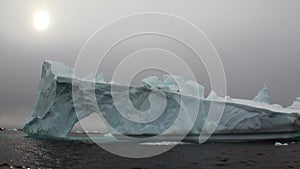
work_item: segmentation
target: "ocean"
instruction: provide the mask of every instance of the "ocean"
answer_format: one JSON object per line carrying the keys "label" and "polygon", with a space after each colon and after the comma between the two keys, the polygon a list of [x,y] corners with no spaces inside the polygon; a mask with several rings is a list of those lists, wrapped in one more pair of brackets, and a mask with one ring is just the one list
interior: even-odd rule
{"label": "ocean", "polygon": [[[88,139],[83,139],[85,135],[75,134],[68,139],[39,139],[27,137],[22,131],[0,131],[0,168],[58,168],[83,169],[87,168],[112,169],[187,169],[214,169],[225,168],[229,169],[254,168],[262,168],[267,169],[276,168],[280,169],[289,168],[300,168],[300,142],[294,141],[286,141],[287,146],[274,146],[275,140],[262,142],[224,143],[221,142],[215,143],[194,144],[196,143],[179,144],[170,150],[162,154],[147,158],[132,158],[122,157],[108,152],[93,142],[85,141]],[[166,146],[168,142],[157,142],[153,143],[142,143],[141,146],[146,146],[151,149],[154,146]],[[103,136],[103,139],[99,138],[99,140],[103,140],[103,144],[110,144],[112,147],[120,143]],[[130,143],[122,143],[124,144],[130,146]]]}

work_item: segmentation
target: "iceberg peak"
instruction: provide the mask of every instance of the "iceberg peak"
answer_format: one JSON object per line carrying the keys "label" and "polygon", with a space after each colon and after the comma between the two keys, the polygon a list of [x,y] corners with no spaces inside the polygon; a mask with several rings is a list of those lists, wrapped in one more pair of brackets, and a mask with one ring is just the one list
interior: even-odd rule
{"label": "iceberg peak", "polygon": [[261,89],[257,95],[253,100],[256,102],[264,103],[269,104],[271,104],[272,103],[270,95],[269,89],[266,85],[265,83],[262,89]]}
{"label": "iceberg peak", "polygon": [[99,75],[98,73],[95,79],[96,82],[105,82],[104,78],[103,73],[99,73]]}
{"label": "iceberg peak", "polygon": [[95,80],[95,76],[93,72],[90,73],[86,76],[81,79],[83,80],[90,81],[94,81]]}
{"label": "iceberg peak", "polygon": [[218,99],[218,96],[216,92],[212,90],[211,91],[208,96],[207,99],[209,100],[213,100]]}
{"label": "iceberg peak", "polygon": [[294,109],[299,109],[300,111],[300,97],[299,97],[295,99],[297,100],[295,101],[294,101],[292,105],[287,108]]}
{"label": "iceberg peak", "polygon": [[43,63],[42,78],[45,76],[47,76],[47,70],[49,74],[49,72],[52,72],[54,75],[59,76],[68,77],[72,78],[73,77],[77,77],[74,74],[74,69],[66,66],[66,65],[60,62],[53,61],[47,60],[46,59]]}

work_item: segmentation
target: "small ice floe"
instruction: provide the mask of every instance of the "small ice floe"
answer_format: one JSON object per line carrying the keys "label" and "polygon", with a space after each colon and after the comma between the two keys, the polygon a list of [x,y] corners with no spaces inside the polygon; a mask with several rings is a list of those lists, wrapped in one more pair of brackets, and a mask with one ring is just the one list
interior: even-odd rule
{"label": "small ice floe", "polygon": [[18,129],[14,128],[9,128],[6,130],[11,131],[18,131]]}
{"label": "small ice floe", "polygon": [[288,146],[288,143],[285,143],[275,142],[274,146],[275,144],[275,147],[282,146]]}
{"label": "small ice floe", "polygon": [[106,137],[109,137],[114,136],[110,133],[107,133],[102,136]]}
{"label": "small ice floe", "polygon": [[139,143],[142,145],[147,145],[162,146],[174,145],[181,144],[185,144],[182,142],[172,142],[164,141],[162,142],[151,142]]}
{"label": "small ice floe", "polygon": [[90,133],[90,131],[86,130],[85,132],[86,134]]}
{"label": "small ice floe", "polygon": [[77,130],[76,133],[81,134],[82,133],[81,130]]}
{"label": "small ice floe", "polygon": [[98,133],[98,131],[96,130],[94,130],[93,133]]}

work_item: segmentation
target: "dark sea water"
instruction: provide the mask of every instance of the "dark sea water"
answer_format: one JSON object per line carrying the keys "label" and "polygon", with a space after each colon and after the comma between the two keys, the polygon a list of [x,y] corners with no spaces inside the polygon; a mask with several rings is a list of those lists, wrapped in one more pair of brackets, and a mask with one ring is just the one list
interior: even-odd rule
{"label": "dark sea water", "polygon": [[[90,143],[80,140],[60,140],[38,139],[29,138],[22,132],[0,131],[0,168],[73,168],[96,168],[103,169],[107,168],[116,169],[175,169],[179,168],[194,169],[233,168],[237,169],[250,168],[276,168],[280,169],[289,168],[300,168],[300,142],[288,142],[288,146],[274,147],[275,141],[262,142],[256,143],[220,143],[192,144],[181,144],[166,152],[160,155],[148,158],[140,159],[134,159],[118,156],[110,153],[104,150],[96,144]],[[118,144],[112,141],[111,145]],[[147,146],[158,146],[156,145],[144,145]]]}

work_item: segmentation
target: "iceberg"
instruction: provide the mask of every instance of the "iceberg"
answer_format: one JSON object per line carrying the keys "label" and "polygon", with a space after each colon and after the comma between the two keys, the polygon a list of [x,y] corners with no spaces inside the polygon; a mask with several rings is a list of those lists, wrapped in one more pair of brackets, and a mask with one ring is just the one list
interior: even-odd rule
{"label": "iceberg", "polygon": [[[86,77],[81,79],[74,74],[74,69],[70,68],[59,62],[48,61],[44,61],[42,68],[41,80],[38,89],[36,102],[32,112],[25,122],[23,129],[27,134],[36,136],[59,137],[65,137],[72,129],[77,122],[93,113],[98,113],[103,120],[110,133],[118,132],[125,135],[142,135],[144,134],[157,135],[167,130],[169,135],[176,134],[182,134],[186,132],[190,135],[199,135],[202,130],[212,102],[225,103],[224,111],[218,124],[211,122],[211,126],[218,126],[212,135],[232,135],[257,134],[266,139],[268,134],[277,133],[297,133],[300,128],[300,99],[298,98],[292,106],[285,108],[281,106],[271,104],[271,100],[268,89],[265,85],[254,100],[248,100],[232,98],[228,96],[224,98],[218,97],[217,93],[212,91],[206,99],[204,96],[204,87],[196,82],[190,81],[185,81],[181,76],[165,75],[162,81],[157,77],[153,76],[146,78],[141,82],[141,86],[134,87],[130,86],[124,86],[111,82],[105,82],[103,74],[95,76],[91,74]],[[128,95],[133,106],[137,109],[145,112],[151,106],[156,106],[156,104],[151,105],[149,98],[153,96],[157,104],[161,102],[162,97],[166,98],[166,103],[165,108],[160,116],[152,121],[145,123],[138,123],[122,116],[116,107],[117,102],[112,99],[112,95],[117,95],[121,102]],[[173,130],[168,130],[173,124],[178,115],[181,104],[177,99],[181,97],[186,97],[191,102],[200,105],[192,129],[187,127],[193,117],[188,117],[179,121]],[[132,117],[152,118],[141,114],[132,114],[132,112],[121,112]],[[75,99],[72,95],[72,92],[77,93]],[[128,92],[123,92],[122,88],[127,88]],[[127,105],[121,105],[125,108],[122,110],[127,110]],[[95,95],[95,100],[91,99],[91,95]],[[179,91],[186,95],[180,96]],[[285,137],[292,137],[291,134]],[[112,87],[116,89],[112,92]]]}

